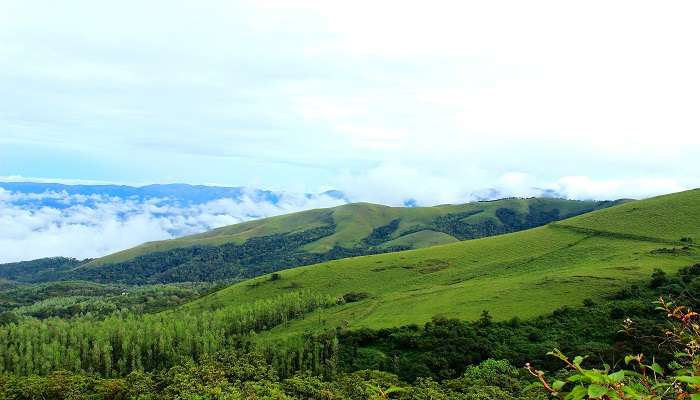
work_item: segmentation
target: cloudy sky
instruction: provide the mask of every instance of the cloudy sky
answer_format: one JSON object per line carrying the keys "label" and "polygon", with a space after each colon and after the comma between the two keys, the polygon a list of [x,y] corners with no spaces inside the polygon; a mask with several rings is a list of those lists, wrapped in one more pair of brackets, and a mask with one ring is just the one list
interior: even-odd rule
{"label": "cloudy sky", "polygon": [[700,186],[700,78],[699,25],[700,5],[697,1],[478,2],[336,1],[71,1],[0,1],[0,176],[130,183],[177,182],[239,185],[302,193],[335,188],[348,193],[351,199],[396,204],[410,197],[423,204],[465,201],[491,187],[507,194],[526,196],[546,187],[573,198],[641,197]]}

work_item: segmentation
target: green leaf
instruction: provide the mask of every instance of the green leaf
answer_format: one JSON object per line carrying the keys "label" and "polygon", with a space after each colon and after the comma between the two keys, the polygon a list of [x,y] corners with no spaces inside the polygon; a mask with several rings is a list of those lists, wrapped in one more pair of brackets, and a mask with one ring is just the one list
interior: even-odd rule
{"label": "green leaf", "polygon": [[648,368],[650,368],[655,372],[660,375],[663,375],[664,373],[663,369],[658,363],[654,363]]}
{"label": "green leaf", "polygon": [[552,388],[558,392],[566,385],[566,382],[559,380],[553,381]]}
{"label": "green leaf", "polygon": [[399,387],[389,387],[385,392],[386,394],[402,392],[406,391],[406,389]]}
{"label": "green leaf", "polygon": [[623,386],[622,389],[624,393],[629,395],[635,398],[639,397],[639,394],[633,387],[629,386]]}
{"label": "green leaf", "polygon": [[583,386],[576,386],[565,398],[565,400],[580,400],[584,399],[587,393],[586,388]]}
{"label": "green leaf", "polygon": [[637,358],[636,356],[628,355],[625,358],[625,364],[628,365],[629,365],[630,362],[636,360]]}
{"label": "green leaf", "polygon": [[690,398],[692,400],[700,400],[700,393],[695,393],[697,394],[692,394]]}
{"label": "green leaf", "polygon": [[580,366],[584,359],[584,357],[580,356],[576,356],[573,361],[573,364],[577,366]]}
{"label": "green leaf", "polygon": [[700,376],[680,376],[675,378],[681,382],[687,383],[693,385],[700,385]]}
{"label": "green leaf", "polygon": [[608,390],[608,388],[602,386],[597,384],[591,384],[588,388],[587,392],[589,397],[592,398],[598,399],[607,394]]}
{"label": "green leaf", "polygon": [[567,380],[571,382],[577,382],[581,381],[584,377],[582,375],[578,374],[574,374],[574,375],[568,377]]}
{"label": "green leaf", "polygon": [[584,376],[590,380],[592,384],[593,383],[601,384],[606,383],[606,377],[602,374],[596,370],[591,370],[593,371],[588,371],[584,372]]}
{"label": "green leaf", "polygon": [[624,379],[625,375],[625,371],[623,370],[621,370],[614,373],[608,375],[608,376],[611,381],[611,382],[616,383],[620,382]]}

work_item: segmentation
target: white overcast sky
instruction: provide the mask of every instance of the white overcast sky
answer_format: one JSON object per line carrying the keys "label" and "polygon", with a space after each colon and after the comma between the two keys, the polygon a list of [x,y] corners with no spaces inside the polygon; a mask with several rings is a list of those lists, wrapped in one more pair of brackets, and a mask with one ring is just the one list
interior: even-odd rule
{"label": "white overcast sky", "polygon": [[0,175],[134,183],[167,182],[214,183],[297,191],[343,190],[355,199],[395,204],[412,197],[422,204],[462,201],[493,187],[508,195],[528,196],[545,187],[572,198],[641,197],[700,186],[700,1],[590,1],[261,1],[0,1]]}

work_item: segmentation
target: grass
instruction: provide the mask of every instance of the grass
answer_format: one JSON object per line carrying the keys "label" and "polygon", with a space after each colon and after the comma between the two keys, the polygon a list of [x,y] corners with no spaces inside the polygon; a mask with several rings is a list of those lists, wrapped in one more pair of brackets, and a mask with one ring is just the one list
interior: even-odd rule
{"label": "grass", "polygon": [[281,278],[273,281],[264,276],[231,286],[184,306],[180,311],[189,312],[216,307],[216,304],[245,304],[302,288],[339,297],[348,292],[366,292],[370,296],[363,301],[332,307],[273,330],[261,336],[279,337],[344,325],[354,328],[365,327],[377,328],[425,322],[437,315],[475,320],[483,310],[489,310],[495,319],[524,318],[540,315],[565,305],[579,305],[586,298],[596,299],[637,281],[647,279],[655,267],[671,271],[700,261],[700,247],[692,244],[688,251],[673,253],[653,252],[661,248],[685,246],[679,241],[683,237],[700,238],[700,189],[621,205],[518,233],[401,252],[340,260],[278,272]]}
{"label": "grass", "polygon": [[495,201],[470,203],[459,205],[445,205],[433,207],[394,207],[365,203],[355,203],[327,209],[318,209],[241,223],[216,229],[200,234],[164,241],[151,242],[91,261],[87,266],[94,267],[106,264],[126,261],[145,254],[198,245],[220,245],[231,242],[240,244],[251,238],[276,234],[292,233],[326,225],[332,220],[336,225],[335,233],[307,245],[302,249],[311,252],[325,252],[336,246],[351,248],[361,245],[361,241],[376,228],[384,226],[397,219],[402,220],[393,236],[397,244],[420,248],[457,241],[449,235],[430,231],[426,231],[419,235],[409,235],[401,237],[405,232],[420,226],[424,227],[436,218],[447,214],[474,211],[482,211],[463,220],[467,222],[477,223],[490,218],[498,225],[501,223],[494,214],[498,208],[510,208],[526,214],[530,205],[538,203],[544,205],[548,209],[558,208],[561,214],[579,213],[596,207],[596,202],[577,201],[556,199],[532,199],[507,199]]}
{"label": "grass", "polygon": [[442,232],[438,232],[431,230],[424,230],[417,232],[408,234],[387,242],[380,247],[388,248],[398,246],[406,246],[414,248],[422,248],[457,242],[460,241],[452,236]]}

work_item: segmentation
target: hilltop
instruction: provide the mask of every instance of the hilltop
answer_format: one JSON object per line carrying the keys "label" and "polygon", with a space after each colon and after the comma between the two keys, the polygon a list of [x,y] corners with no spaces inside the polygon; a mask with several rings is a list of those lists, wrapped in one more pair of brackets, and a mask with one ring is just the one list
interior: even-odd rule
{"label": "hilltop", "polygon": [[275,277],[265,276],[236,284],[184,306],[179,312],[216,309],[223,306],[242,305],[300,290],[347,299],[343,304],[321,310],[301,320],[292,321],[271,331],[273,336],[284,336],[309,330],[323,330],[338,327],[365,327],[378,328],[425,322],[437,315],[473,320],[485,309],[498,319],[535,317],[566,305],[579,305],[584,298],[601,298],[627,285],[647,278],[656,267],[671,271],[700,261],[700,248],[694,243],[700,240],[700,189],[615,206],[526,231],[408,251],[339,260],[279,272]]}

